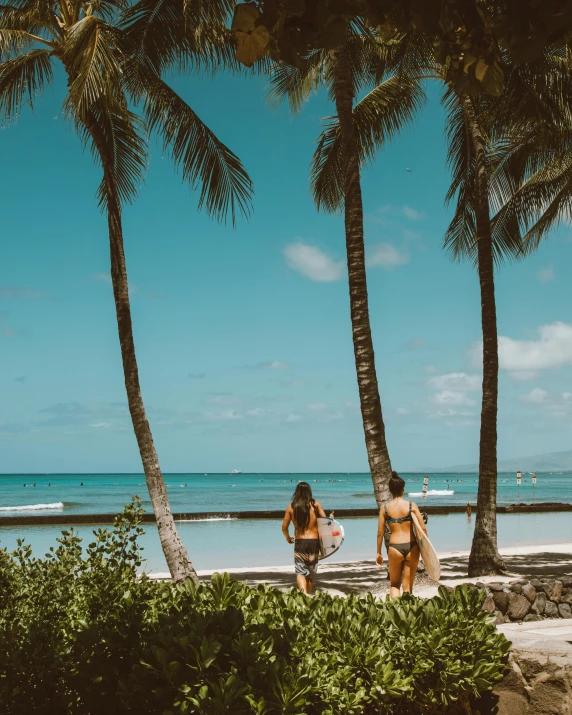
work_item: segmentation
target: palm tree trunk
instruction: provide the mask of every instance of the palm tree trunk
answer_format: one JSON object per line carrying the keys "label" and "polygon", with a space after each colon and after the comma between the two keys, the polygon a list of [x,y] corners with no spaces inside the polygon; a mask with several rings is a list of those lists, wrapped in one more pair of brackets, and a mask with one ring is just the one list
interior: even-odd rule
{"label": "palm tree trunk", "polygon": [[358,147],[353,118],[353,106],[354,92],[347,48],[343,45],[332,52],[334,93],[342,141],[344,168],[344,210],[352,333],[361,411],[367,452],[376,501],[380,506],[388,497],[388,482],[391,475],[391,464],[387,447],[376,370],[369,315],[364,246],[363,215]]}
{"label": "palm tree trunk", "polygon": [[469,95],[462,98],[465,120],[475,154],[476,188],[475,214],[477,230],[477,252],[481,299],[481,313],[483,344],[483,372],[478,491],[475,528],[469,562],[469,576],[477,576],[498,573],[504,571],[504,563],[498,551],[496,509],[497,483],[497,422],[498,400],[498,350],[493,251],[489,203],[489,186],[486,162],[485,142],[479,123],[474,103]]}
{"label": "palm tree trunk", "polygon": [[133,335],[123,238],[121,205],[110,163],[107,158],[106,143],[95,120],[88,116],[86,124],[101,158],[104,176],[110,246],[111,274],[128,405],[157,525],[160,541],[172,579],[178,583],[189,578],[198,584],[198,577],[177,531],[171,510],[149,423],[147,419],[141,391]]}

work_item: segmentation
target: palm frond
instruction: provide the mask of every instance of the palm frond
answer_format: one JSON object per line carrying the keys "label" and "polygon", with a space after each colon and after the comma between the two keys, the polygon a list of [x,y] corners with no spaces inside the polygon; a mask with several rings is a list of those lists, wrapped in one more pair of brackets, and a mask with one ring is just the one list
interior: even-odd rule
{"label": "palm frond", "polygon": [[156,130],[162,138],[165,150],[169,151],[176,166],[181,168],[183,179],[189,183],[193,189],[200,185],[199,208],[205,206],[207,213],[222,221],[230,214],[234,226],[238,212],[246,217],[249,213],[252,194],[252,184],[242,164],[236,155],[225,146],[176,92],[158,77],[146,89],[144,104],[145,117],[150,131]]}
{"label": "palm frond", "polygon": [[124,102],[100,98],[83,114],[79,114],[74,117],[77,131],[84,143],[90,147],[94,159],[104,166],[104,177],[98,191],[99,202],[102,207],[106,207],[111,197],[110,191],[115,192],[120,202],[132,201],[142,181],[147,165],[147,144],[145,138],[145,125],[138,116],[129,110]]}
{"label": "palm frond", "polygon": [[[354,107],[353,116],[360,156],[361,165],[373,160],[379,149],[413,120],[425,100],[425,95],[422,84],[412,77],[405,75],[398,75],[391,77],[371,91]],[[337,117],[328,118],[326,129],[321,133],[311,163],[311,184],[313,196],[317,206],[328,211],[337,211],[343,204],[343,155]]]}
{"label": "palm frond", "polygon": [[34,50],[28,53],[17,56],[0,63],[0,115],[5,123],[16,122],[25,101],[33,109],[35,98],[52,81],[51,50]]}
{"label": "palm frond", "polygon": [[122,74],[119,30],[94,15],[88,15],[73,26],[67,34],[64,49],[64,58],[69,68],[72,80],[64,106],[68,113],[83,115],[102,97],[121,94],[121,78]]}
{"label": "palm frond", "polygon": [[324,50],[312,52],[308,57],[304,70],[281,61],[273,62],[268,71],[270,81],[266,91],[266,102],[273,108],[277,108],[283,101],[287,101],[293,113],[298,114],[312,93],[317,91],[321,83],[325,81],[328,53]]}

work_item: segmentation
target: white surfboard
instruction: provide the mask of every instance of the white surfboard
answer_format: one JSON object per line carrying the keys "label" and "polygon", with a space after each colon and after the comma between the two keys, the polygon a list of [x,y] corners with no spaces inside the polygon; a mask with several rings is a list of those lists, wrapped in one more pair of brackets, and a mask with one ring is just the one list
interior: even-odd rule
{"label": "white surfboard", "polygon": [[344,531],[343,526],[333,519],[328,517],[317,517],[318,531],[321,549],[319,559],[322,560],[334,554],[340,547],[344,540]]}
{"label": "white surfboard", "polygon": [[412,524],[416,540],[418,544],[421,557],[425,566],[426,571],[430,578],[437,582],[440,578],[440,563],[436,552],[428,537],[423,530],[416,514],[412,511]]}

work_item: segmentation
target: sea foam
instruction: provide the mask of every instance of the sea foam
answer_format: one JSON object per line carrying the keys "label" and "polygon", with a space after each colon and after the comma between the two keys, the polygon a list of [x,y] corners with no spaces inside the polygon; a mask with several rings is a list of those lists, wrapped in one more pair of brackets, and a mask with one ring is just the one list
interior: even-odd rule
{"label": "sea foam", "polygon": [[[450,490],[429,490],[426,492],[426,496],[454,495],[456,491]],[[423,492],[409,492],[408,495],[409,496],[423,497]]]}
{"label": "sea foam", "polygon": [[28,511],[51,510],[55,510],[62,511],[64,508],[64,502],[56,502],[54,503],[44,503],[28,505],[4,506],[0,507],[0,512],[17,511]]}

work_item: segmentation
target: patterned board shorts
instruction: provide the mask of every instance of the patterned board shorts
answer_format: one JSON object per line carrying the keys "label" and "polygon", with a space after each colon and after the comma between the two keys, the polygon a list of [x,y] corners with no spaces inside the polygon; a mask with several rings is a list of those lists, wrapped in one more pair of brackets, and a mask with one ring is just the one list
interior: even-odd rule
{"label": "patterned board shorts", "polygon": [[296,575],[302,575],[307,577],[311,577],[315,575],[318,567],[318,558],[320,554],[320,543],[319,539],[296,539],[294,547],[294,555],[295,571]]}

